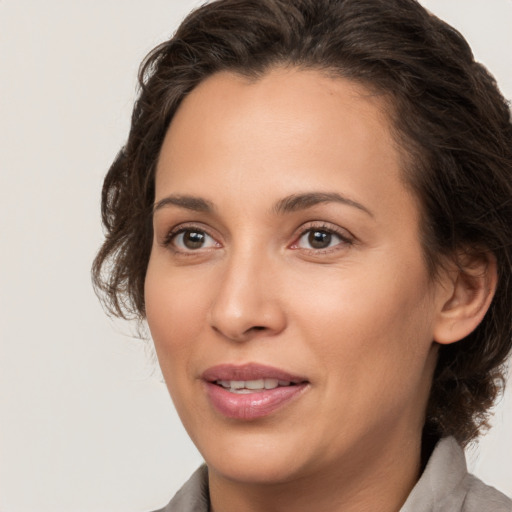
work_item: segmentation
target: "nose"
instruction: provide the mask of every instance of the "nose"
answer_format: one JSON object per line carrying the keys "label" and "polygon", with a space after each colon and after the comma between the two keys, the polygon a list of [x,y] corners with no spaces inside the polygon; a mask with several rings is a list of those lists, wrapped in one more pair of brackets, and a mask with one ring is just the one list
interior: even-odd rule
{"label": "nose", "polygon": [[225,262],[226,267],[219,279],[218,289],[211,306],[209,318],[210,324],[213,330],[230,340],[240,342],[248,341],[256,337],[277,335],[286,328],[286,317],[280,297],[280,281],[277,270],[267,259],[247,254],[232,257],[229,262]]}

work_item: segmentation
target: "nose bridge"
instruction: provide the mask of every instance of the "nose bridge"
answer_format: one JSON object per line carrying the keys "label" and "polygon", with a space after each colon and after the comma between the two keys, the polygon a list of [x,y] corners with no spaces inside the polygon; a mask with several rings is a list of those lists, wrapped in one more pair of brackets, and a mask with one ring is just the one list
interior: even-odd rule
{"label": "nose bridge", "polygon": [[285,324],[284,312],[277,293],[277,285],[275,263],[269,252],[251,242],[235,246],[229,251],[224,264],[224,268],[219,280],[218,288],[211,307],[210,320],[212,328],[233,340],[243,341],[253,336],[258,332],[276,333],[283,329]]}

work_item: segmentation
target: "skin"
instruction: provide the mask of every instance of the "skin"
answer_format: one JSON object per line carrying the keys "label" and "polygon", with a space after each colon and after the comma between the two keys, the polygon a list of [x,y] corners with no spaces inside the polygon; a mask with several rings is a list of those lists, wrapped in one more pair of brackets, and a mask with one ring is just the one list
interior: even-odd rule
{"label": "skin", "polygon": [[[330,78],[315,70],[275,69],[254,81],[229,73],[219,73],[205,80],[184,99],[168,130],[157,166],[153,245],[147,273],[145,293],[147,319],[167,386],[187,431],[208,463],[212,511],[223,512],[305,510],[398,511],[419,476],[421,432],[438,346],[433,339],[450,344],[470,329],[469,321],[461,327],[461,307],[474,298],[457,274],[447,272],[434,282],[428,275],[420,243],[418,202],[402,181],[402,157],[391,135],[385,100],[346,80]],[[224,363],[242,364],[252,362],[268,365],[308,378],[308,386],[301,395],[271,415],[252,421],[227,419],[210,404],[201,375],[207,368]],[[283,211],[275,206],[288,196],[312,192],[338,194],[349,202],[327,201]],[[328,248],[313,248],[307,239],[312,229],[333,233]],[[203,233],[205,244],[196,248],[185,245],[180,229]],[[201,198],[204,203],[167,200],[170,196]]]}

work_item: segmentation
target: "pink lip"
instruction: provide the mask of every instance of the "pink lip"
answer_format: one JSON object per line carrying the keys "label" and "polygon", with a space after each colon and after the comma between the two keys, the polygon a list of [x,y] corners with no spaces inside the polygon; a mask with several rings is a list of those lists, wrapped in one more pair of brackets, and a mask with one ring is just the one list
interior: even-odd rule
{"label": "pink lip", "polygon": [[299,383],[307,381],[304,377],[293,375],[287,372],[270,366],[262,365],[255,363],[250,363],[242,365],[225,364],[212,367],[208,369],[202,374],[202,378],[207,381],[212,382],[219,380],[256,380],[265,378],[274,379]]}
{"label": "pink lip", "polygon": [[[242,366],[232,365],[220,365],[207,369],[202,376],[205,383],[208,398],[215,409],[226,417],[241,420],[253,420],[270,415],[297,397],[307,388],[309,383],[306,379],[272,367],[251,363]],[[257,391],[245,394],[233,393],[214,382],[221,380],[256,380],[265,378],[289,381],[295,385],[278,387],[273,389]]]}

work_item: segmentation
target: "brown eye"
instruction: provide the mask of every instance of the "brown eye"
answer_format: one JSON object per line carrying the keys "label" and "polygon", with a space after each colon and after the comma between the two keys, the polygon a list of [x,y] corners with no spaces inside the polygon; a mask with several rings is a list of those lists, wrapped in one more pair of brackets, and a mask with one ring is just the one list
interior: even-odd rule
{"label": "brown eye", "polygon": [[297,248],[308,250],[316,250],[320,251],[333,248],[344,245],[351,245],[352,242],[348,238],[329,229],[325,228],[314,228],[314,227],[304,231],[296,243]]}
{"label": "brown eye", "polygon": [[192,229],[185,229],[174,235],[172,242],[179,249],[185,251],[195,250],[213,247],[216,245],[215,240],[204,231]]}
{"label": "brown eye", "polygon": [[329,247],[331,243],[332,238],[332,234],[328,232],[324,231],[316,230],[311,230],[308,235],[308,242],[311,248],[318,249],[324,249]]}
{"label": "brown eye", "polygon": [[186,231],[183,236],[183,242],[186,247],[190,249],[197,249],[202,247],[204,243],[205,238],[205,234],[200,232]]}

